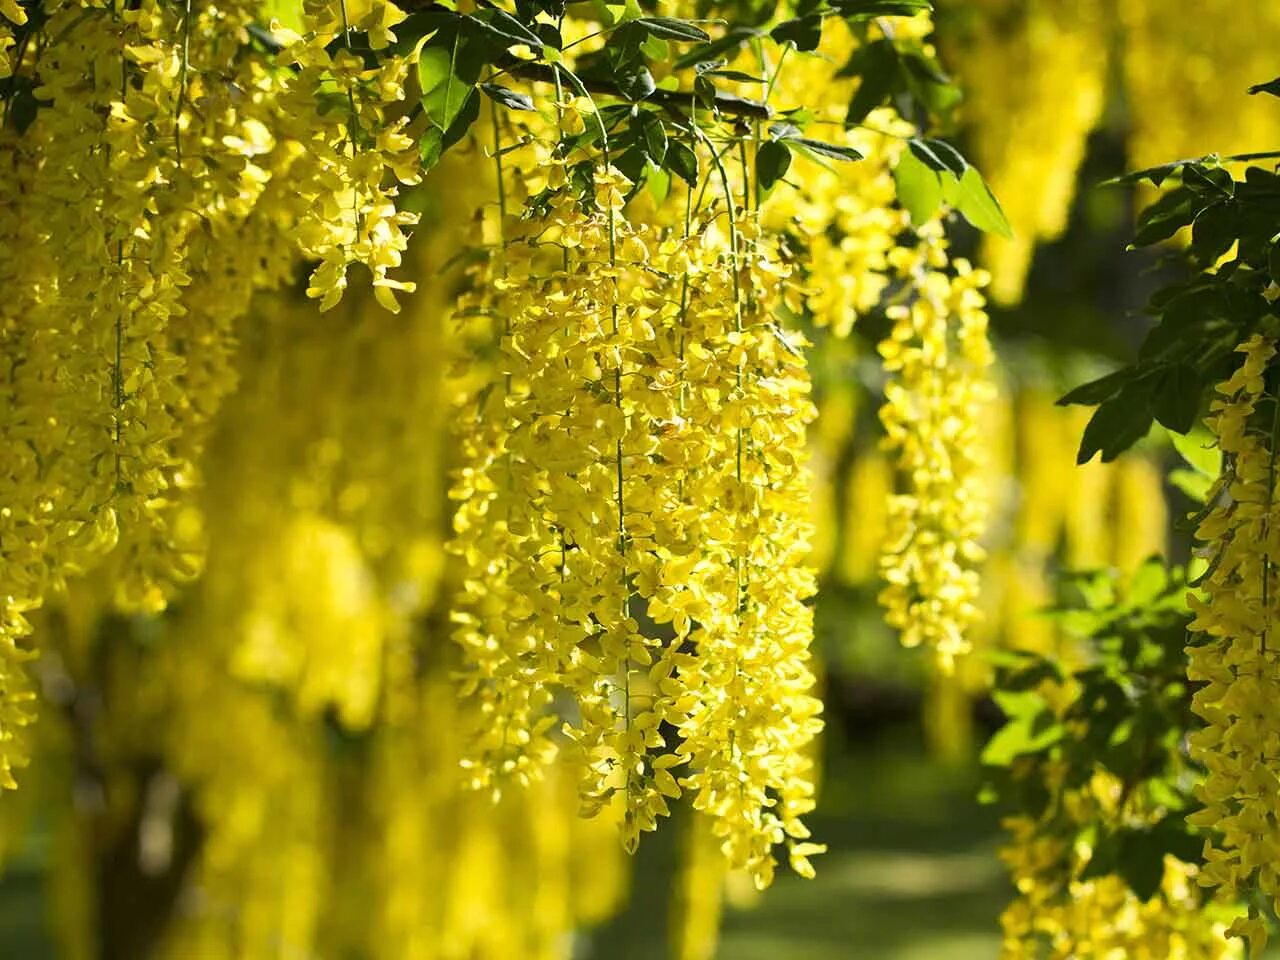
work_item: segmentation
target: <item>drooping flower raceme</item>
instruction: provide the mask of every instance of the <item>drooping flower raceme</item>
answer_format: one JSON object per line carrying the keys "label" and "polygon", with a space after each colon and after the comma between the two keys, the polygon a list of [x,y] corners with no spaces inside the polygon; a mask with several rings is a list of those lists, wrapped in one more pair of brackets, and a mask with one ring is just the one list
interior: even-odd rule
{"label": "drooping flower raceme", "polygon": [[469,680],[487,718],[472,765],[478,786],[498,785],[504,774],[527,779],[557,746],[551,717],[560,717],[586,813],[617,805],[629,848],[685,790],[711,818],[728,859],[768,883],[775,845],[786,843],[796,869],[809,871],[802,815],[814,805],[804,746],[820,727],[807,664],[813,577],[804,565],[809,537],[803,434],[812,412],[800,348],[773,320],[789,270],[752,218],[717,203],[693,213],[687,233],[628,221],[622,210],[627,181],[614,169],[599,170],[589,194],[576,194],[553,163],[549,179],[551,198],[514,228],[484,274],[479,308],[491,314],[501,348],[494,377],[470,398],[462,442],[468,458],[458,473],[454,548],[467,564],[465,600],[455,613]]}
{"label": "drooping flower raceme", "polygon": [[887,584],[881,594],[889,622],[900,629],[906,646],[925,645],[945,671],[970,648],[965,632],[978,618],[980,544],[988,509],[981,459],[980,412],[993,399],[994,389],[985,372],[993,361],[981,289],[990,278],[961,260],[949,271],[940,229],[922,231],[919,249],[894,251],[894,263],[902,279],[912,287],[913,301],[889,308],[895,327],[879,347],[890,377],[881,418],[886,430],[885,446],[897,452],[904,488],[890,499],[889,533],[880,568]]}
{"label": "drooping flower raceme", "polygon": [[[1280,506],[1277,502],[1277,396],[1269,382],[1277,351],[1275,342],[1256,334],[1238,348],[1244,359],[1237,371],[1217,388],[1208,423],[1223,453],[1223,471],[1206,502],[1212,505],[1195,532],[1210,562],[1202,584],[1203,595],[1191,594],[1188,599],[1195,616],[1190,629],[1197,635],[1189,647],[1188,678],[1203,685],[1194,693],[1193,708],[1206,724],[1190,736],[1191,755],[1207,772],[1195,795],[1205,806],[1189,818],[1191,823],[1215,831],[1207,840],[1202,882],[1234,896],[1255,886],[1274,901],[1280,894],[1280,826],[1274,802],[1278,777],[1275,741],[1280,722],[1274,688],[1280,680],[1280,660],[1275,626],[1280,619],[1276,562],[1280,557]],[[1265,926],[1255,906],[1231,931],[1249,937],[1257,950],[1265,940]]]}

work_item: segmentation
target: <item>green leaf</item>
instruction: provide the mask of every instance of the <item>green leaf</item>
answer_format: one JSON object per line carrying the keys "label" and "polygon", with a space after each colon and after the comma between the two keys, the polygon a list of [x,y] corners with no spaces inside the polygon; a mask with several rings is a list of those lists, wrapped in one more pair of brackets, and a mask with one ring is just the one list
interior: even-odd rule
{"label": "green leaf", "polygon": [[1205,503],[1214,481],[1192,470],[1179,468],[1172,470],[1168,475],[1168,479],[1171,485],[1185,494],[1188,498],[1197,503]]}
{"label": "green leaf", "polygon": [[703,72],[704,75],[730,80],[735,82],[756,83],[766,83],[764,78],[751,75],[741,71],[733,70],[711,69]]}
{"label": "green leaf", "polygon": [[424,170],[429,170],[439,161],[444,152],[461,140],[479,115],[479,96],[474,87],[468,89],[466,99],[447,131],[442,131],[435,127],[429,127],[423,134],[419,141],[419,151]]}
{"label": "green leaf", "polygon": [[1079,465],[1088,462],[1098,452],[1104,462],[1110,462],[1146,435],[1152,424],[1149,381],[1130,382],[1117,394],[1100,405],[1085,428],[1077,458]]}
{"label": "green leaf", "polygon": [[656,206],[660,206],[665,202],[669,194],[671,182],[670,174],[662,167],[651,163],[645,173],[646,186]]}
{"label": "green leaf", "polygon": [[976,167],[968,166],[963,175],[956,179],[943,177],[944,197],[972,226],[984,232],[993,233],[1007,239],[1012,238],[1012,230],[999,203]]}
{"label": "green leaf", "polygon": [[1119,851],[1116,861],[1116,870],[1140,900],[1149,900],[1159,890],[1163,875],[1165,854],[1169,854],[1187,862],[1199,862],[1202,841],[1187,830],[1179,817],[1170,814],[1149,829],[1129,829],[1118,831]]}
{"label": "green leaf", "polygon": [[643,145],[648,157],[654,164],[661,166],[665,161],[669,146],[667,133],[661,120],[654,114],[641,111],[633,122],[632,127],[636,130],[637,138]]}
{"label": "green leaf", "polygon": [[962,100],[962,93],[941,70],[936,60],[917,52],[909,52],[901,55],[902,73],[908,92],[931,114],[939,117],[946,116]]}
{"label": "green leaf", "polygon": [[785,141],[777,140],[768,140],[761,144],[756,154],[756,174],[761,188],[766,192],[785,176],[791,162],[791,152]]}
{"label": "green leaf", "polygon": [[1106,375],[1075,388],[1067,393],[1056,402],[1059,406],[1074,405],[1096,405],[1112,397],[1127,383],[1133,379],[1133,372],[1127,368]]}
{"label": "green leaf", "polygon": [[671,50],[670,43],[666,40],[650,33],[645,38],[640,47],[640,51],[650,62],[665,62],[671,59]]}
{"label": "green leaf", "polygon": [[543,40],[531,30],[507,12],[495,7],[486,7],[470,15],[471,20],[482,25],[491,37],[504,46],[517,45],[526,45],[535,50],[542,46]]}
{"label": "green leaf", "polygon": [[612,79],[621,94],[628,99],[634,101],[642,101],[652,94],[656,89],[656,83],[649,69],[640,62],[634,62],[617,69],[613,72]]}
{"label": "green leaf", "polygon": [[667,167],[683,180],[692,188],[697,186],[699,169],[697,155],[689,146],[679,141],[670,141],[668,146],[667,159]]}
{"label": "green leaf", "polygon": [[1237,205],[1229,200],[1221,200],[1207,206],[1196,215],[1192,225],[1192,243],[1191,250],[1198,262],[1207,267],[1217,262],[1236,242],[1240,232],[1237,215]]}
{"label": "green leaf", "polygon": [[[459,16],[453,11],[442,9],[415,11],[395,26],[396,41],[390,49],[397,55],[407,56],[414,50],[421,39],[451,24],[456,26]],[[246,28],[250,35],[260,39],[264,35],[276,44],[271,34],[256,24],[251,24]],[[299,17],[294,18],[297,22],[291,22],[286,18],[280,18],[285,25],[298,32],[303,32],[304,28]],[[299,4],[299,16],[301,12]]]}
{"label": "green leaf", "polygon": [[[922,142],[928,149],[942,164],[945,170],[950,172],[958,178],[962,177],[971,166],[959,151],[947,141],[935,138],[930,138]],[[912,141],[917,144],[920,141]]]}
{"label": "green leaf", "polygon": [[1140,609],[1150,604],[1154,604],[1169,585],[1168,570],[1159,558],[1152,558],[1142,562],[1129,578],[1126,592],[1125,601],[1129,606]]}
{"label": "green leaf", "polygon": [[1215,438],[1205,426],[1201,425],[1191,430],[1182,432],[1169,431],[1169,438],[1176,451],[1183,460],[1199,474],[1210,479],[1216,479],[1222,469],[1222,451]]}
{"label": "green leaf", "polygon": [[1264,83],[1251,86],[1248,91],[1250,95],[1255,95],[1261,93],[1266,93],[1275,96],[1280,97],[1280,77]]}
{"label": "green leaf", "polygon": [[1195,193],[1184,187],[1179,187],[1167,193],[1145,209],[1139,216],[1133,243],[1135,247],[1147,246],[1168,239],[1184,227],[1192,223],[1198,211]]}
{"label": "green leaf", "polygon": [[1183,180],[1185,184],[1198,190],[1201,194],[1211,197],[1218,196],[1228,198],[1234,195],[1235,182],[1230,173],[1221,167],[1205,163],[1190,163],[1183,166]]}
{"label": "green leaf", "polygon": [[771,38],[779,44],[792,43],[798,51],[809,52],[816,49],[821,39],[822,19],[821,14],[809,14],[805,16],[785,21],[774,27],[770,33]]}
{"label": "green leaf", "polygon": [[492,83],[481,83],[478,88],[498,104],[512,110],[527,111],[535,111],[535,107],[531,98],[526,94],[515,91],[501,85]]}
{"label": "green leaf", "polygon": [[996,691],[993,695],[1001,709],[1009,719],[988,741],[981,755],[981,763],[987,766],[1004,767],[1020,756],[1037,753],[1060,741],[1065,731],[1039,694],[1032,690],[1016,692]]}
{"label": "green leaf", "polygon": [[798,136],[790,136],[785,138],[788,142],[801,148],[804,152],[824,158],[847,162],[855,162],[863,159],[863,154],[854,148]]}
{"label": "green leaf", "polygon": [[832,5],[843,18],[852,21],[866,20],[884,16],[895,16],[910,17],[933,9],[932,0],[831,0]]}
{"label": "green leaf", "polygon": [[893,172],[899,202],[908,212],[914,225],[920,226],[932,218],[942,203],[943,197],[943,188],[937,172],[931,169],[911,149],[902,152]]}
{"label": "green leaf", "polygon": [[1157,187],[1162,186],[1165,181],[1191,160],[1180,160],[1140,170],[1131,172],[1102,181],[1099,186],[1112,186],[1129,184],[1147,180]]}
{"label": "green leaf", "polygon": [[1153,404],[1155,419],[1163,426],[1176,433],[1185,434],[1194,426],[1200,403],[1202,386],[1195,370],[1189,363],[1178,363],[1169,368],[1159,380]]}
{"label": "green leaf", "polygon": [[559,30],[551,23],[539,22],[533,26],[544,48],[549,48],[554,51],[560,51],[564,44],[563,38]]}
{"label": "green leaf", "polygon": [[429,122],[442,133],[450,129],[468,101],[480,74],[484,60],[480,53],[481,44],[466,36],[458,24],[440,29],[424,46],[419,57],[418,67],[420,84],[423,92],[421,103]]}
{"label": "green leaf", "polygon": [[901,84],[901,67],[896,49],[889,40],[879,40],[858,49],[841,73],[860,77],[860,83],[850,102],[845,121],[846,126],[856,126],[862,123],[871,111],[883,105]]}
{"label": "green leaf", "polygon": [[686,42],[707,42],[712,38],[702,29],[686,21],[670,17],[641,17],[631,22],[636,26],[643,29],[652,35],[664,39]]}
{"label": "green leaf", "polygon": [[748,39],[759,35],[759,31],[746,27],[731,27],[723,36],[694,49],[676,60],[673,66],[677,70],[686,69],[699,63],[714,60],[725,54],[735,53]]}

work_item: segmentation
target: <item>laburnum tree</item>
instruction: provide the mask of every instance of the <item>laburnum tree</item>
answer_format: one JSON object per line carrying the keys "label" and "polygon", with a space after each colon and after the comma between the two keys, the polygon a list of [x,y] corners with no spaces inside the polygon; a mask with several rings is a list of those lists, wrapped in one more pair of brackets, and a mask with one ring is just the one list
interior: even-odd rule
{"label": "laburnum tree", "polygon": [[[813,673],[807,430],[815,414],[806,359],[811,331],[844,339],[861,315],[887,306],[885,439],[901,470],[882,561],[888,618],[950,670],[974,618],[984,512],[975,416],[991,395],[982,272],[949,255],[946,222],[960,215],[982,229],[1008,229],[981,175],[942,138],[957,93],[935,60],[927,0],[691,10],[618,5],[335,4],[8,3],[3,10],[5,389],[1,742],[14,819],[37,789],[58,799],[68,950],[108,956],[254,954],[253,943],[405,955],[528,955],[557,949],[557,933],[606,913],[617,895],[573,867],[573,810],[618,826],[626,850],[685,798],[726,866],[768,886],[777,856],[811,876],[814,738],[822,726]],[[371,929],[325,907],[338,864],[400,890]],[[552,850],[501,840],[534,810],[566,811]],[[496,861],[490,887],[469,893],[464,879],[485,856]],[[544,910],[505,885],[525,876],[556,905]],[[444,870],[459,902],[437,905],[427,877]]]}
{"label": "laburnum tree", "polygon": [[[853,474],[881,512],[878,533],[848,567],[873,570],[885,619],[957,703],[988,678],[982,587],[990,537],[997,387],[984,292],[992,276],[953,250],[956,235],[1014,242],[1004,210],[955,137],[960,93],[939,60],[930,0],[802,0],[796,3],[503,3],[0,0],[0,394],[0,826],[10,847],[35,809],[53,832],[58,935],[71,957],[561,957],[624,897],[622,857],[678,808],[684,818],[677,952],[705,957],[726,875],[767,888],[780,861],[807,878],[825,845],[809,833],[821,712],[811,647],[823,536],[811,502],[835,390],[815,395],[813,369],[874,343],[881,449]],[[998,699],[1009,720],[984,755],[1022,805],[1007,855],[1019,892],[1004,921],[1009,956],[1081,956],[1086,939],[1135,956],[1220,956],[1263,939],[1275,883],[1266,693],[1275,453],[1274,174],[1236,159],[1184,161],[1145,175],[1171,189],[1140,220],[1139,243],[1161,242],[1188,225],[1193,276],[1152,301],[1161,321],[1137,365],[1080,388],[1067,402],[1099,405],[1080,454],[1112,459],[1159,423],[1186,435],[1205,406],[1222,476],[1203,492],[1189,656],[1168,637],[1186,624],[1181,575],[1146,567],[1119,591],[1090,580],[1085,637],[1066,658],[1028,649],[1005,658]],[[1064,137],[1088,128],[1092,107],[1079,104]],[[1033,547],[1051,538],[1043,523],[1019,533]],[[1115,496],[1142,500],[1142,472]],[[1020,253],[1001,282],[1017,290]]]}

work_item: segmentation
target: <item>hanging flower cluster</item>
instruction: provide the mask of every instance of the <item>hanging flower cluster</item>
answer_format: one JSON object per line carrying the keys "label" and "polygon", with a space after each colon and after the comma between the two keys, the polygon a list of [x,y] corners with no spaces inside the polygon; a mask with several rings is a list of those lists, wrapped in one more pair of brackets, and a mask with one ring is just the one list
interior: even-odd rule
{"label": "hanging flower cluster", "polygon": [[[1198,636],[1189,648],[1189,679],[1204,684],[1194,694],[1193,709],[1207,724],[1191,736],[1191,755],[1207,772],[1196,796],[1205,806],[1189,822],[1217,831],[1208,842],[1203,882],[1236,896],[1256,886],[1273,899],[1280,890],[1280,871],[1275,853],[1278,837],[1274,797],[1277,778],[1273,745],[1276,708],[1272,688],[1280,680],[1274,626],[1280,613],[1276,559],[1280,554],[1280,506],[1276,501],[1276,399],[1266,382],[1277,352],[1275,341],[1256,334],[1238,348],[1244,360],[1232,377],[1218,386],[1208,423],[1222,450],[1223,472],[1206,501],[1212,505],[1195,532],[1210,560],[1202,585],[1203,594],[1187,598],[1196,616],[1190,627]],[[1231,931],[1248,936],[1255,946],[1265,941],[1266,927],[1255,907]]]}
{"label": "hanging flower cluster", "polygon": [[[437,279],[393,317],[365,290],[322,317],[301,298],[264,297],[238,325],[237,392],[223,404],[205,453],[200,506],[210,532],[205,569],[174,609],[159,617],[111,618],[102,574],[80,579],[36,617],[46,650],[36,672],[97,711],[91,743],[69,723],[73,710],[52,710],[36,731],[41,748],[79,761],[44,764],[14,799],[40,798],[55,836],[52,899],[67,950],[120,949],[110,930],[94,927],[111,880],[115,838],[139,822],[138,855],[152,884],[161,876],[181,893],[149,956],[238,960],[281,953],[429,960],[474,956],[560,960],[572,952],[575,933],[610,916],[626,892],[626,864],[611,816],[580,820],[572,771],[551,767],[543,781],[492,806],[459,789],[458,765],[474,720],[448,675],[448,635],[433,625],[446,529],[444,415],[446,360],[461,349],[444,338],[451,276],[444,268],[465,238],[435,230],[414,239],[413,269]],[[482,177],[464,189],[443,190],[423,218],[441,221],[470,214],[489,187]],[[442,163],[444,175],[456,178],[472,159],[463,153]],[[90,781],[106,802],[77,802],[72,782],[83,793]],[[14,828],[15,806],[0,805],[4,833]]]}
{"label": "hanging flower cluster", "polygon": [[[304,6],[302,35],[280,27],[276,35],[286,44],[280,58],[299,67],[279,101],[275,127],[283,137],[304,146],[288,169],[294,190],[290,202],[299,225],[296,240],[306,258],[321,261],[311,277],[307,295],[319,299],[322,311],[336,306],[344,293],[349,265],[360,262],[368,268],[378,302],[395,313],[399,309],[394,290],[412,291],[415,284],[388,278],[388,271],[400,266],[407,241],[402,227],[416,223],[416,214],[396,209],[397,183],[412,184],[420,180],[417,142],[405,132],[409,120],[404,88],[411,60],[388,49],[396,39],[393,29],[406,15],[393,3],[380,0],[359,4],[360,19],[352,20],[344,0],[329,0]],[[372,68],[351,47],[351,31],[359,30],[379,57]],[[334,91],[347,109],[337,109],[323,93]],[[336,54],[328,49],[341,43]]]}
{"label": "hanging flower cluster", "polygon": [[480,301],[501,334],[498,375],[474,395],[463,440],[467,456],[452,494],[459,500],[454,547],[468,565],[464,601],[454,615],[472,689],[479,695],[485,720],[474,769],[478,786],[497,785],[505,774],[527,779],[553,750],[554,717],[559,716],[580,776],[585,812],[617,805],[629,849],[685,790],[712,819],[729,863],[750,870],[762,886],[772,877],[774,845],[787,842],[794,867],[807,872],[805,829],[798,818],[814,806],[803,747],[820,728],[808,660],[813,579],[805,564],[809,541],[804,438],[812,412],[799,342],[774,324],[790,270],[750,215],[718,204],[693,212],[686,233],[630,222],[622,214],[627,180],[613,168],[598,169],[588,191],[578,196],[553,162],[544,206],[518,225],[488,266]]}
{"label": "hanging flower cluster", "polygon": [[927,646],[945,672],[970,647],[964,632],[978,619],[979,565],[985,554],[980,542],[989,508],[981,458],[980,414],[995,394],[986,372],[993,361],[982,292],[990,276],[959,259],[950,272],[940,229],[922,230],[918,248],[896,250],[892,259],[901,279],[913,289],[914,301],[888,308],[895,327],[879,348],[890,376],[881,418],[886,430],[885,446],[897,452],[906,489],[890,498],[888,541],[880,564],[886,585],[880,596],[890,623],[903,631],[903,644]]}
{"label": "hanging flower cluster", "polygon": [[[6,160],[0,173],[0,286],[0,346],[11,367],[3,381],[6,419],[1,428],[0,647],[7,652],[0,675],[0,781],[12,786],[9,767],[22,761],[20,731],[29,721],[19,662],[27,656],[25,614],[114,549],[115,604],[126,611],[156,612],[201,569],[205,532],[195,501],[202,451],[222,398],[234,387],[234,328],[256,291],[286,284],[305,258],[322,261],[313,284],[329,307],[340,297],[347,262],[367,263],[384,306],[394,307],[388,270],[399,264],[409,214],[394,211],[395,183],[415,180],[417,159],[399,112],[407,61],[388,55],[372,70],[348,53],[328,57],[324,47],[356,27],[385,47],[401,14],[392,4],[365,4],[359,22],[347,25],[342,0],[308,7],[302,36],[281,31],[289,47],[274,59],[248,50],[258,4],[234,1],[214,6],[143,2],[119,8],[74,0],[47,0],[34,18],[14,2],[1,7],[0,73],[19,81],[5,98],[0,144]],[[337,116],[327,109],[327,85],[340,82],[351,110]]]}
{"label": "hanging flower cluster", "polygon": [[[896,458],[894,467],[905,489],[890,499],[890,520],[881,544],[880,570],[887,584],[881,595],[889,623],[901,631],[905,645],[929,647],[946,673],[969,646],[968,633],[979,619],[981,541],[988,520],[986,465],[992,454],[982,419],[995,391],[987,372],[995,359],[987,337],[984,290],[991,278],[962,260],[950,264],[941,216],[914,228],[906,211],[896,206],[893,171],[914,128],[888,108],[873,111],[865,125],[842,131],[842,145],[857,150],[865,159],[839,169],[799,158],[796,189],[776,190],[764,205],[763,221],[773,229],[790,234],[805,253],[801,267],[808,281],[804,303],[815,324],[842,338],[850,333],[858,317],[879,308],[894,285],[905,285],[914,295],[913,305],[890,307],[895,330],[880,348],[890,379],[881,416],[887,435],[884,446]],[[823,92],[814,109],[832,124],[842,123],[852,91],[839,69],[860,43],[848,30],[824,30],[820,54],[778,71],[778,87],[799,98],[814,90]],[[895,34],[924,38],[933,30],[929,16],[894,21]],[[858,463],[853,474],[860,481],[875,482],[874,464]]]}
{"label": "hanging flower cluster", "polygon": [[[874,110],[864,124],[846,129],[843,121],[856,84],[838,74],[860,45],[851,31],[835,25],[824,31],[818,55],[790,60],[777,68],[776,83],[778,99],[811,104],[828,137],[863,156],[857,163],[833,165],[798,155],[787,187],[774,190],[762,205],[763,222],[771,229],[791,234],[804,251],[805,305],[817,327],[829,328],[836,337],[848,337],[858,318],[878,309],[894,277],[888,256],[911,226],[905,211],[895,205],[896,191],[892,169],[914,127],[888,108]],[[932,29],[929,17],[894,19],[894,29],[904,36],[923,36]]]}

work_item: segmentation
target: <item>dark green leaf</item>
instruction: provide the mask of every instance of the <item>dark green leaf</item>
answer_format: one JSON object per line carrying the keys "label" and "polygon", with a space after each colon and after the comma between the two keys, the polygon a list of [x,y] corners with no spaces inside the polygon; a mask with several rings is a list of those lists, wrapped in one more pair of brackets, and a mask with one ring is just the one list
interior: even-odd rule
{"label": "dark green leaf", "polygon": [[756,154],[756,173],[759,184],[763,190],[768,191],[780,180],[784,177],[791,163],[791,153],[786,141],[776,140],[768,140],[761,144]]}
{"label": "dark green leaf", "polygon": [[41,100],[36,97],[37,80],[29,76],[13,76],[0,81],[0,96],[5,100],[6,118],[19,135],[25,133],[36,120],[39,110],[52,104],[53,100]]}
{"label": "dark green leaf", "polygon": [[[949,165],[933,150],[928,141],[917,139],[910,139],[908,143],[908,151],[914,155],[921,163],[936,174],[941,174],[951,171]],[[963,165],[960,171],[963,172]]]}
{"label": "dark green leaf", "polygon": [[1211,197],[1215,196],[1228,197],[1233,196],[1235,183],[1230,173],[1222,167],[1202,164],[1185,164],[1183,170],[1183,180],[1185,184]]}
{"label": "dark green leaf", "polygon": [[771,38],[779,44],[792,43],[798,51],[809,52],[816,49],[821,39],[822,19],[821,14],[809,14],[805,16],[785,21],[777,25],[770,33]]}
{"label": "dark green leaf", "polygon": [[1197,214],[1192,225],[1192,251],[1197,261],[1207,268],[1217,262],[1235,243],[1240,233],[1236,206],[1231,200],[1220,200],[1207,206]]}
{"label": "dark green leaf", "polygon": [[1150,382],[1134,381],[1123,387],[1119,393],[1102,403],[1095,411],[1085,429],[1076,460],[1080,465],[1087,462],[1100,452],[1103,462],[1110,462],[1146,435],[1151,426],[1153,418],[1150,409]]}
{"label": "dark green leaf", "polygon": [[860,78],[859,86],[851,99],[845,120],[846,126],[856,126],[862,123],[871,111],[883,105],[902,84],[901,67],[896,49],[889,40],[878,40],[860,48],[841,71],[843,75],[856,76]]}
{"label": "dark green leaf", "polygon": [[638,146],[633,146],[612,157],[612,162],[615,167],[626,176],[628,180],[638,187],[649,162],[644,150]]}
{"label": "dark green leaf", "polygon": [[1153,410],[1156,420],[1168,429],[1184,435],[1194,426],[1200,403],[1201,384],[1194,368],[1182,362],[1169,368],[1161,378],[1154,397]]}
{"label": "dark green leaf", "polygon": [[535,23],[534,29],[543,46],[548,47],[554,50],[562,50],[564,42],[560,32],[555,25],[544,22]]}
{"label": "dark green leaf", "polygon": [[636,129],[637,138],[642,144],[649,158],[654,164],[661,166],[665,161],[668,150],[668,136],[662,121],[654,114],[641,111],[631,125]]}
{"label": "dark green leaf", "polygon": [[714,110],[717,96],[717,91],[713,82],[704,76],[699,75],[694,80],[694,93],[700,105],[705,109]]}
{"label": "dark green leaf", "polygon": [[1142,180],[1147,180],[1157,187],[1162,186],[1165,181],[1190,161],[1180,160],[1128,173],[1102,181],[1098,186],[1109,186],[1136,183]]}
{"label": "dark green leaf", "polygon": [[932,0],[831,0],[832,5],[843,18],[853,21],[864,20],[885,16],[897,16],[910,17],[933,9]]}
{"label": "dark green leaf", "polygon": [[668,146],[667,163],[668,168],[688,184],[691,188],[696,186],[698,179],[698,161],[696,153],[687,145],[679,141],[671,141]]}
{"label": "dark green leaf", "polygon": [[509,109],[523,111],[534,111],[535,107],[531,98],[526,94],[518,92],[494,83],[481,83],[478,88],[497,103]]}
{"label": "dark green leaf", "polygon": [[1248,89],[1249,94],[1254,95],[1261,93],[1266,93],[1275,96],[1280,97],[1280,77],[1264,83],[1252,86]]}
{"label": "dark green leaf", "polygon": [[504,46],[519,44],[526,45],[536,50],[542,45],[542,40],[531,30],[510,14],[496,7],[486,7],[470,15],[471,20],[484,26],[490,36]]}
{"label": "dark green leaf", "polygon": [[741,71],[714,69],[704,72],[705,75],[729,80],[737,82],[758,83],[762,83],[766,82],[763,78],[750,75]]}
{"label": "dark green leaf", "polygon": [[1144,210],[1139,217],[1133,245],[1140,247],[1163,241],[1174,235],[1179,230],[1191,224],[1198,210],[1194,193],[1184,187],[1179,187],[1166,194]]}
{"label": "dark green leaf", "polygon": [[962,93],[941,70],[936,60],[914,51],[901,56],[902,72],[908,92],[930,113],[936,116],[945,116],[962,100]]}
{"label": "dark green leaf", "polygon": [[1156,829],[1121,830],[1119,855],[1116,863],[1117,871],[1137,897],[1143,901],[1149,900],[1159,890],[1164,870],[1164,857],[1167,851],[1164,839]]}
{"label": "dark green leaf", "polygon": [[[951,172],[958,178],[963,177],[970,166],[965,158],[951,144],[944,140],[934,138],[923,141],[923,145],[938,159],[944,169]],[[920,141],[912,140],[913,150]]]}
{"label": "dark green leaf", "polygon": [[[422,38],[442,28],[447,24],[457,22],[460,17],[457,13],[442,8],[418,11],[410,14],[393,28],[397,39],[390,50],[399,55],[407,55],[414,49]],[[255,30],[259,31],[279,46],[270,33],[252,23],[247,29],[251,35],[256,35]]]}
{"label": "dark green leaf", "polygon": [[656,90],[656,84],[648,68],[641,63],[637,62],[615,71],[612,78],[620,93],[625,97],[633,101],[640,101],[645,99]]}
{"label": "dark green leaf", "polygon": [[854,148],[799,136],[792,136],[785,138],[788,142],[801,148],[806,152],[824,158],[849,162],[862,160],[864,155]]}
{"label": "dark green leaf", "polygon": [[703,62],[714,60],[725,54],[735,53],[750,37],[759,35],[759,31],[744,27],[732,27],[721,37],[694,49],[676,60],[673,66],[678,70],[687,68]]}
{"label": "dark green leaf", "polygon": [[1058,405],[1097,405],[1113,396],[1127,383],[1134,378],[1132,371],[1126,369],[1114,372],[1075,388],[1056,401]]}
{"label": "dark green leaf", "polygon": [[642,17],[630,22],[634,25],[659,38],[687,42],[705,42],[710,40],[710,36],[702,29],[686,21],[669,17]]}

